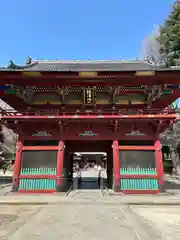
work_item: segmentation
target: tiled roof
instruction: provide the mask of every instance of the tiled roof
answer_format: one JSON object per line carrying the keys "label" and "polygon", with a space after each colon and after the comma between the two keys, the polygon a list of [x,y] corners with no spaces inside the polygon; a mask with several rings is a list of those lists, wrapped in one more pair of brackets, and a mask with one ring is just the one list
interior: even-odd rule
{"label": "tiled roof", "polygon": [[105,61],[98,60],[100,61],[90,60],[74,60],[70,61],[62,60],[53,61],[41,60],[39,61],[33,62],[30,64],[22,66],[12,64],[8,67],[4,68],[0,68],[0,71],[9,71],[13,70],[20,71],[26,70],[27,71],[59,71],[63,72],[70,71],[74,72],[83,71],[126,71],[151,70],[155,70],[154,67],[146,62],[141,61],[137,60],[131,61]]}
{"label": "tiled roof", "polygon": [[168,69],[160,67],[154,66],[144,61],[138,60],[125,61],[121,60],[112,61],[110,60],[54,60],[56,61],[50,60],[38,60],[31,63],[23,66],[17,65],[11,62],[11,64],[7,67],[0,68],[0,71],[52,71],[67,72],[72,71],[70,72],[87,71],[149,71],[154,70],[158,71],[177,70],[175,71],[180,70],[180,68],[176,68],[174,69],[172,68]]}

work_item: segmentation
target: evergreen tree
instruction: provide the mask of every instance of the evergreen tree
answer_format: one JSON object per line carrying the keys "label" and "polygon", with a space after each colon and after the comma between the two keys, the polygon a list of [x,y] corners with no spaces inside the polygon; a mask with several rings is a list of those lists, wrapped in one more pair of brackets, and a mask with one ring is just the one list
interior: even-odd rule
{"label": "evergreen tree", "polygon": [[173,6],[173,8],[167,19],[164,24],[160,29],[160,35],[158,38],[158,40],[161,46],[161,50],[160,48],[161,53],[165,55],[166,57],[165,56],[167,66],[180,66],[180,0],[176,0],[176,1]]}

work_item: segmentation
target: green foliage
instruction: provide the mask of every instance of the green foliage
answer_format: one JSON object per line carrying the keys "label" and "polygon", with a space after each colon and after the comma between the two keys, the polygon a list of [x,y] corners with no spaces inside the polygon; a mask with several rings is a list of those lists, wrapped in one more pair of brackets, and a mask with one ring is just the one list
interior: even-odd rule
{"label": "green foliage", "polygon": [[169,15],[163,26],[160,29],[160,35],[158,38],[158,42],[160,43],[161,47],[160,52],[166,56],[165,58],[167,66],[180,66],[180,1],[178,0],[174,3],[172,11]]}

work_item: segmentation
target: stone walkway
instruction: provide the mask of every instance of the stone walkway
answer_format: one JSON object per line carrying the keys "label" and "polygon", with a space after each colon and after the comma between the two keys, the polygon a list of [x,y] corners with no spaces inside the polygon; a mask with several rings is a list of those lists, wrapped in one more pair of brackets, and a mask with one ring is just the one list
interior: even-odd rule
{"label": "stone walkway", "polygon": [[[107,196],[103,197],[98,190],[91,191],[87,190],[73,192],[69,197],[56,194],[52,195],[23,195],[18,194],[1,197],[0,212],[0,239],[19,240],[42,240],[56,239],[67,240],[85,240],[107,240],[112,239],[145,240],[154,240],[158,239],[167,240],[176,240],[180,239],[180,208],[173,206],[173,202],[180,202],[180,197],[165,196],[161,195],[155,196]],[[164,203],[169,203],[171,206],[155,206],[158,202],[162,204],[164,198]],[[153,203],[153,206],[145,205],[149,202]],[[143,202],[143,206],[137,205]]]}
{"label": "stone walkway", "polygon": [[110,196],[106,194],[104,197],[101,195],[100,190],[77,190],[77,192],[71,192],[69,196],[64,196],[66,195],[62,193],[46,194],[39,194],[39,195],[11,193],[5,196],[2,195],[0,199],[0,205],[24,205],[22,204],[31,205],[42,205],[49,204],[47,205],[59,204],[63,203],[64,204],[72,204],[77,202],[79,204],[85,201],[90,204],[95,202],[101,204],[103,200],[103,202],[111,204],[120,205],[118,204],[135,205],[180,205],[180,195],[170,195],[166,194],[154,195],[120,195]]}
{"label": "stone walkway", "polygon": [[15,210],[15,214],[9,213],[9,219],[7,213],[5,218],[8,218],[8,223],[4,224],[0,230],[0,236],[2,239],[17,240],[37,240],[35,239],[44,240],[48,239],[75,240],[97,240],[122,239],[135,240],[144,239],[148,240],[153,239],[160,239],[155,237],[159,234],[155,234],[154,229],[150,232],[145,229],[143,224],[136,219],[128,207],[122,206],[116,207],[118,206],[98,205],[89,205],[83,204],[74,206],[73,204],[68,206],[63,204],[56,206],[31,207],[24,209],[19,208],[20,214],[17,208]]}
{"label": "stone walkway", "polygon": [[82,202],[77,201],[66,204],[63,202],[57,204],[41,206],[36,205],[34,206],[30,205],[0,206],[0,239],[9,240],[47,240],[51,239],[54,240],[58,239],[65,240],[93,240],[125,239],[132,240],[176,240],[180,239],[180,211],[179,207],[170,207],[163,206],[159,207],[155,206],[128,206],[124,204],[108,204],[111,202],[104,201],[104,198],[101,198],[101,203],[94,201],[88,202],[85,200]]}
{"label": "stone walkway", "polygon": [[170,206],[172,207],[158,206],[159,207],[153,206],[140,206],[142,207],[132,206],[134,207],[130,207],[132,211],[143,224],[146,229],[150,232],[153,230],[155,234],[157,239],[168,240],[179,240],[180,238],[180,208],[178,207]]}
{"label": "stone walkway", "polygon": [[37,195],[19,194],[9,194],[3,197],[3,191],[7,191],[10,186],[6,186],[0,190],[0,239],[9,240],[47,240],[51,239],[54,240],[58,239],[65,240],[112,240],[116,239],[141,240],[176,240],[180,239],[180,194],[140,195],[120,195],[112,196],[106,195],[103,197],[98,190],[78,190],[72,193],[68,196],[61,194],[41,194]]}

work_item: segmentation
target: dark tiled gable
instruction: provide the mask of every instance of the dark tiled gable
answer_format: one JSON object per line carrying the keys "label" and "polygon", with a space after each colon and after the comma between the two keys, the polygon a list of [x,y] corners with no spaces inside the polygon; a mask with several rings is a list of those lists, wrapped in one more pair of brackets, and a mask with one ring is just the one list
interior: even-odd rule
{"label": "dark tiled gable", "polygon": [[44,61],[40,62],[36,65],[34,65],[33,70],[46,71],[76,71],[74,72],[83,71],[127,71],[146,70],[152,70],[152,66],[142,62],[133,62],[135,63],[129,62],[97,62],[78,62],[74,61],[74,62],[48,62],[42,62]]}
{"label": "dark tiled gable", "polygon": [[151,70],[160,71],[180,71],[180,67],[168,68],[160,67],[149,64],[147,62],[138,60],[126,61],[116,60],[118,61],[98,60],[69,60],[71,61],[65,60],[59,60],[55,61],[49,60],[51,61],[45,60],[41,60],[39,61],[32,61],[32,63],[24,65],[24,66],[17,65],[11,62],[12,63],[8,67],[4,67],[0,68],[0,71],[47,71],[52,72],[50,71],[61,72],[67,72],[72,71],[70,72],[91,71],[105,71],[109,72],[114,71],[153,71]]}
{"label": "dark tiled gable", "polygon": [[34,62],[28,65],[22,66],[15,65],[15,64],[6,68],[0,68],[1,71],[8,71],[12,70],[21,71],[60,71],[64,72],[68,71],[72,71],[76,72],[81,71],[129,71],[148,70],[155,70],[153,66],[145,62],[137,60],[131,61],[93,61],[89,60],[85,61],[76,60],[72,61],[60,61],[56,60],[58,61],[40,61]]}

